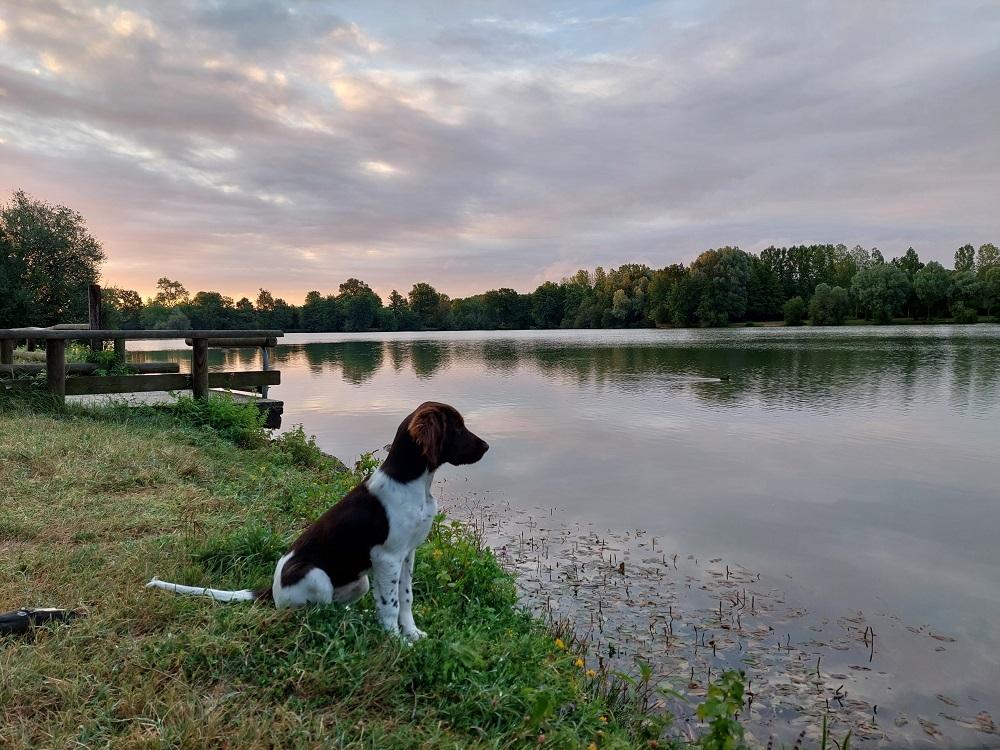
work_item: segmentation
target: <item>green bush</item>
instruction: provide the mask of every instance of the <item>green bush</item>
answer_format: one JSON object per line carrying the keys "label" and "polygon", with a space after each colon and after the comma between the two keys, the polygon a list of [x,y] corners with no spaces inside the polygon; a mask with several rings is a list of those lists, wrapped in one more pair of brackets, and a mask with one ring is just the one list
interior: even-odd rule
{"label": "green bush", "polygon": [[267,434],[264,427],[266,416],[254,403],[238,403],[228,396],[212,396],[207,399],[195,399],[189,396],[180,396],[174,403],[164,407],[178,425],[210,429],[226,440],[242,447],[259,447],[267,441]]}
{"label": "green bush", "polygon": [[119,358],[113,350],[102,350],[100,351],[88,351],[85,358],[86,362],[98,365],[95,375],[123,375],[132,374],[136,371]]}
{"label": "green bush", "polygon": [[807,313],[807,307],[805,302],[802,297],[796,296],[785,302],[783,306],[783,314],[786,325],[793,326],[797,326],[802,325]]}
{"label": "green bush", "polygon": [[297,466],[314,469],[325,468],[332,460],[321,451],[315,441],[315,436],[307,436],[302,425],[297,425],[272,441],[274,448],[288,456],[291,462]]}
{"label": "green bush", "polygon": [[956,301],[951,308],[951,312],[954,322],[961,324],[974,323],[978,322],[978,311],[973,307],[968,307],[961,301]]}

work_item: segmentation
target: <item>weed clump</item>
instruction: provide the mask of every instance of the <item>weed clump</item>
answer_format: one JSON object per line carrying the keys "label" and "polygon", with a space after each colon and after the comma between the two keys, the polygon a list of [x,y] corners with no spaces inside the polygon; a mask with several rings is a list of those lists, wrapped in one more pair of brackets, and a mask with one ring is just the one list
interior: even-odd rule
{"label": "weed clump", "polygon": [[197,399],[183,394],[174,402],[160,407],[163,412],[170,415],[178,425],[203,429],[213,432],[223,439],[241,447],[250,448],[263,446],[267,439],[267,433],[265,429],[266,416],[255,404],[238,402],[227,396],[212,396],[206,399]]}

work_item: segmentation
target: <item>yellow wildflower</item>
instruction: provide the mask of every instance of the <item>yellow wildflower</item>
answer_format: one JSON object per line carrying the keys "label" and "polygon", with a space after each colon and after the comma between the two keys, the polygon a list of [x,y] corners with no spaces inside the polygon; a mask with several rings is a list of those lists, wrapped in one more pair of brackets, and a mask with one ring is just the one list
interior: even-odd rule
{"label": "yellow wildflower", "polygon": [[434,558],[437,559],[441,559],[443,556],[443,552],[441,549],[437,548],[432,553]]}
{"label": "yellow wildflower", "polygon": [[555,644],[556,648],[560,650],[565,650],[566,646],[564,642],[561,638],[556,638],[555,640]]}
{"label": "yellow wildflower", "polygon": [[596,677],[597,672],[593,669],[588,669],[585,674],[587,678],[592,678]]}
{"label": "yellow wildflower", "polygon": [[575,662],[575,666],[579,668],[583,668],[585,666],[585,662],[582,658],[578,657]]}
{"label": "yellow wildflower", "polygon": [[597,744],[593,742],[592,742],[587,746],[587,750],[598,750]]}
{"label": "yellow wildflower", "polygon": [[600,722],[604,723],[604,724],[608,723],[608,720],[606,716],[602,715],[599,718]]}

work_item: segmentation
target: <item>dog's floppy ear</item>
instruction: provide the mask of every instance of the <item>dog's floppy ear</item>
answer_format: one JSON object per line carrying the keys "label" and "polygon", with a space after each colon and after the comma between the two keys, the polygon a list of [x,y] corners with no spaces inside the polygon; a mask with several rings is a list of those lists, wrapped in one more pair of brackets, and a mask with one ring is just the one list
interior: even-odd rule
{"label": "dog's floppy ear", "polygon": [[440,465],[445,444],[447,427],[447,417],[441,408],[434,404],[428,403],[420,406],[411,417],[408,429],[409,434],[420,448],[424,456],[430,465],[435,468]]}

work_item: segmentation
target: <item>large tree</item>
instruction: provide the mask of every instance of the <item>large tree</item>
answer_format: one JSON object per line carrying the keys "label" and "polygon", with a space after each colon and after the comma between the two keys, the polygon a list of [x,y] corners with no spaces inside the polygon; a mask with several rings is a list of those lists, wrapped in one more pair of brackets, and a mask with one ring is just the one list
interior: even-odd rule
{"label": "large tree", "polygon": [[112,287],[105,287],[102,291],[102,301],[104,309],[104,324],[106,328],[135,329],[142,328],[141,315],[144,307],[142,299],[137,291]]}
{"label": "large tree", "polygon": [[408,296],[410,309],[419,319],[423,327],[430,328],[436,328],[440,326],[443,319],[442,306],[442,296],[433,286],[425,282],[417,282],[411,289]]}
{"label": "large tree", "polygon": [[782,312],[783,297],[781,282],[774,270],[756,256],[750,256],[750,275],[747,288],[748,299],[746,317],[752,320],[771,320],[781,318]]}
{"label": "large tree", "polygon": [[198,329],[226,329],[236,327],[234,303],[233,299],[213,291],[199,291],[190,303],[184,306],[193,328]]}
{"label": "large tree", "polygon": [[974,246],[970,244],[966,244],[956,250],[954,257],[954,271],[971,271],[974,269],[975,255],[975,250]]}
{"label": "large tree", "polygon": [[913,286],[915,294],[922,304],[926,307],[927,319],[931,319],[933,310],[946,300],[949,296],[951,284],[951,275],[939,262],[932,261],[915,273],[913,280]]}
{"label": "large tree", "polygon": [[531,296],[531,313],[533,323],[540,328],[556,328],[560,326],[564,315],[566,294],[565,287],[549,281],[538,286]]}
{"label": "large tree", "polygon": [[7,204],[0,205],[0,326],[9,327],[28,325],[48,325],[86,320],[88,315],[87,287],[99,279],[99,267],[105,258],[101,245],[89,232],[81,214],[64,206],[51,204],[33,199],[23,191],[16,191]]}
{"label": "large tree", "polygon": [[187,303],[190,299],[188,291],[181,282],[170,279],[166,277],[160,277],[156,284],[158,291],[153,301],[168,308]]}
{"label": "large tree", "polygon": [[841,325],[849,310],[849,301],[847,291],[839,286],[831,288],[827,283],[820,283],[816,287],[808,308],[810,317],[813,325]]}
{"label": "large tree", "polygon": [[905,273],[894,265],[877,262],[870,267],[859,271],[852,283],[852,292],[873,319],[880,323],[887,323],[906,301],[910,288],[910,283]]}
{"label": "large tree", "polygon": [[982,274],[981,285],[982,283],[981,295],[983,304],[987,315],[990,315],[995,307],[1000,304],[1000,264],[986,269]]}
{"label": "large tree", "polygon": [[691,265],[692,272],[699,272],[705,275],[707,282],[703,287],[701,297],[695,311],[695,315],[702,326],[717,326],[741,320],[746,313],[748,297],[748,286],[750,275],[750,262],[748,257],[740,248],[725,247],[702,253]]}
{"label": "large tree", "polygon": [[983,274],[991,268],[1000,267],[1000,249],[992,243],[985,243],[978,249],[975,267],[978,274]]}
{"label": "large tree", "polygon": [[345,331],[364,331],[373,327],[378,319],[378,312],[382,305],[381,298],[364,282],[355,278],[351,278],[339,285],[339,293],[337,297],[337,302]]}

